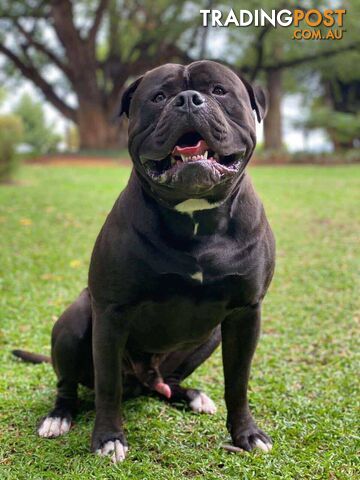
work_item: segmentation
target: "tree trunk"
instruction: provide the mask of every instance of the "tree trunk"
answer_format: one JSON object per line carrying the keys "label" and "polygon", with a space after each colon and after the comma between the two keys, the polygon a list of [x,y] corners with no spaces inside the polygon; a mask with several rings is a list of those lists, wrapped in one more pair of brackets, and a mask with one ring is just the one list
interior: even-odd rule
{"label": "tree trunk", "polygon": [[95,102],[79,100],[79,105],[77,113],[77,122],[79,134],[80,145],[80,149],[93,150],[117,149],[126,147],[127,139],[126,127],[123,122],[116,118],[111,118],[103,107]]}
{"label": "tree trunk", "polygon": [[[91,150],[122,149],[127,147],[127,132],[122,122],[118,122],[115,124],[111,121],[104,119],[103,115],[94,110],[92,114],[80,119],[78,125],[80,148],[82,150]],[[79,118],[81,114],[81,111],[79,111]]]}
{"label": "tree trunk", "polygon": [[77,122],[79,131],[80,149],[89,150],[103,150],[109,148],[118,148],[120,135],[119,128],[119,122],[115,123],[108,120],[104,112],[95,105],[82,105],[79,108]]}
{"label": "tree trunk", "polygon": [[267,87],[269,98],[268,112],[264,120],[264,146],[265,150],[279,150],[283,148],[282,131],[282,119],[281,110],[282,88],[282,69],[272,69],[267,72]]}

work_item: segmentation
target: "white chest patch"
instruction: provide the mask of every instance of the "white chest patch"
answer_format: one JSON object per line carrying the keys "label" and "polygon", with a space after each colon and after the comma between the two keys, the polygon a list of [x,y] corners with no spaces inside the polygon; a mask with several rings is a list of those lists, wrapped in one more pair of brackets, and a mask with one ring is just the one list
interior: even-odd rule
{"label": "white chest patch", "polygon": [[[178,212],[188,214],[193,219],[193,213],[197,211],[212,209],[217,208],[223,202],[218,202],[211,204],[205,199],[190,199],[176,205],[175,208]],[[194,222],[194,235],[197,235],[199,224],[198,222]]]}
{"label": "white chest patch", "polygon": [[203,273],[200,271],[196,272],[195,274],[191,275],[191,278],[195,280],[200,281],[202,284],[203,280]]}
{"label": "white chest patch", "polygon": [[185,201],[180,203],[175,206],[175,210],[176,210],[182,213],[187,213],[191,214],[195,211],[210,209],[212,209],[218,207],[221,203],[221,202],[210,204],[207,200],[203,199],[189,199]]}

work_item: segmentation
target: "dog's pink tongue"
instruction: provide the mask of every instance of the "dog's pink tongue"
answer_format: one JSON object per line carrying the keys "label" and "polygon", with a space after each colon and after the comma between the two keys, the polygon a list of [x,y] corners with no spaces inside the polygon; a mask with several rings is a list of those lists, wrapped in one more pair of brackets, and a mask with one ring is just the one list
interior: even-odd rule
{"label": "dog's pink tongue", "polygon": [[173,150],[172,155],[183,155],[188,156],[201,155],[205,153],[208,149],[208,147],[205,141],[203,140],[199,140],[199,141],[196,145],[190,146],[181,147],[177,145],[175,146]]}
{"label": "dog's pink tongue", "polygon": [[170,398],[172,393],[170,388],[169,385],[166,384],[162,382],[160,382],[155,385],[155,390],[159,393],[163,395],[167,398],[169,399]]}

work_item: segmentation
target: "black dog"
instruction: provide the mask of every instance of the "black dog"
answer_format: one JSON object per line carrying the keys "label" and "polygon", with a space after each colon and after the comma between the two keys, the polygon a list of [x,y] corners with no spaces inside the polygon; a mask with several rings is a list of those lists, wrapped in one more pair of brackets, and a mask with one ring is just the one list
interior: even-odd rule
{"label": "black dog", "polygon": [[[215,404],[203,392],[182,387],[181,382],[209,357],[222,340],[227,424],[234,446],[249,451],[256,446],[266,451],[272,447],[269,437],[257,427],[248,407],[247,390],[251,362],[259,336],[261,303],[271,280],[274,268],[274,240],[261,203],[254,191],[245,169],[256,144],[254,110],[260,122],[265,113],[265,96],[260,89],[252,87],[227,68],[215,62],[199,61],[187,66],[168,64],[152,70],[134,82],[123,95],[121,111],[129,116],[129,149],[134,165],[128,185],[117,200],[98,237],[92,254],[88,286],[56,322],[52,335],[52,362],[58,378],[56,406],[41,423],[38,432],[42,437],[54,437],[68,432],[76,408],[78,383],[96,388],[96,419],[92,437],[92,450],[102,455],[110,454],[115,462],[122,460],[127,450],[120,410],[122,397],[154,391],[170,401],[184,401],[196,412],[215,413]],[[44,361],[44,357],[15,350],[16,355],[28,361]]]}

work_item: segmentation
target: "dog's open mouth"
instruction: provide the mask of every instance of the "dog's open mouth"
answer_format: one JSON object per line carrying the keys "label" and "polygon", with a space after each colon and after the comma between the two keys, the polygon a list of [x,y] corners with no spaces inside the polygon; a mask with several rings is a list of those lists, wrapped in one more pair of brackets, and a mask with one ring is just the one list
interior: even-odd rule
{"label": "dog's open mouth", "polygon": [[225,156],[220,155],[209,148],[206,142],[200,134],[194,131],[191,131],[181,136],[177,141],[171,153],[162,160],[149,160],[144,163],[145,168],[148,174],[155,180],[160,183],[168,183],[180,169],[184,168],[186,164],[200,162],[218,173],[221,180],[233,175],[238,171],[242,160],[245,154],[245,151]]}

